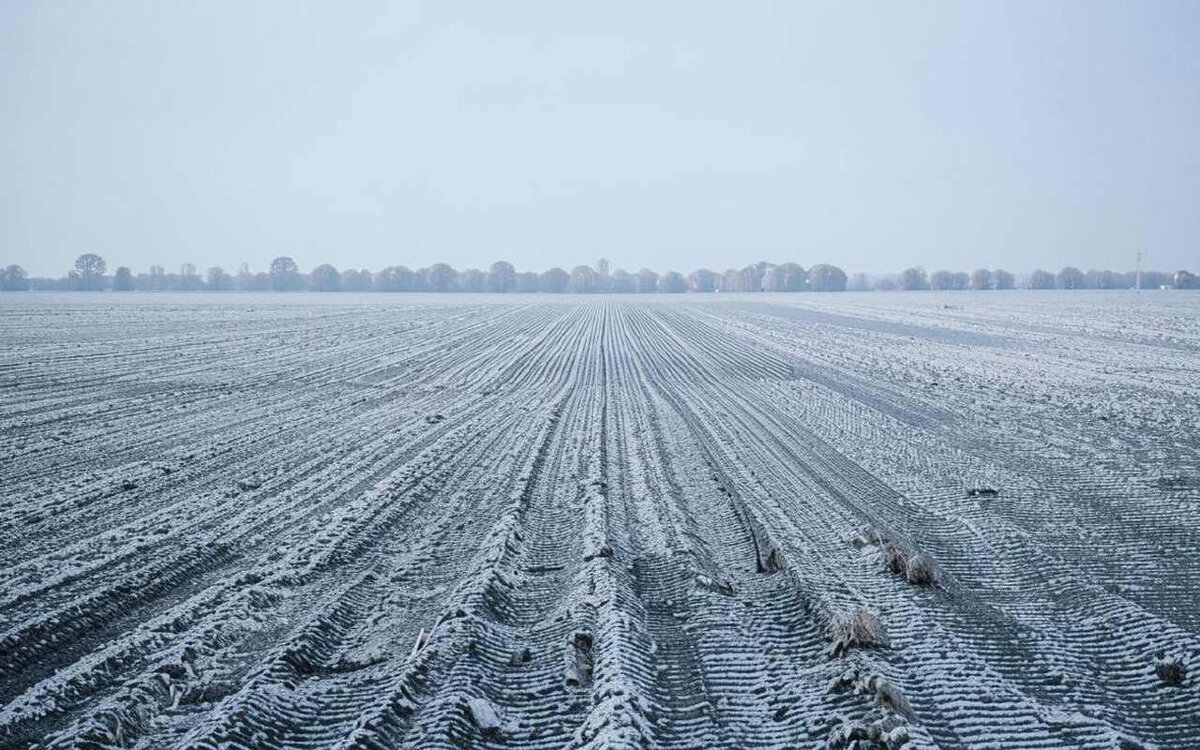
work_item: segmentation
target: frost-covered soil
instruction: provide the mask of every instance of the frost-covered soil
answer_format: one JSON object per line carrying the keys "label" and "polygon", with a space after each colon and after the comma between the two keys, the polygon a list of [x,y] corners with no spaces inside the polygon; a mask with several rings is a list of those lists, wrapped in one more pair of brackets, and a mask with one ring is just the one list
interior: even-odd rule
{"label": "frost-covered soil", "polygon": [[539,297],[4,295],[0,306],[0,746],[93,747],[707,747],[1184,748],[1200,746],[1200,294],[1115,292],[550,299]]}

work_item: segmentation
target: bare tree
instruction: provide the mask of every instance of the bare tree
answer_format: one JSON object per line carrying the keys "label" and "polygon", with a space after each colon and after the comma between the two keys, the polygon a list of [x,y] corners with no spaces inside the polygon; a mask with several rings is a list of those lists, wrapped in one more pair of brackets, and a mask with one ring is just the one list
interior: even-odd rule
{"label": "bare tree", "polygon": [[933,273],[930,277],[930,287],[935,290],[960,290],[965,289],[970,280],[966,273],[957,273],[944,270],[940,270]]}
{"label": "bare tree", "polygon": [[454,268],[444,263],[436,263],[429,268],[428,277],[428,283],[429,291],[436,292],[444,292],[453,291],[457,281],[458,273]]}
{"label": "bare tree", "polygon": [[899,288],[908,291],[929,289],[930,285],[923,267],[916,266],[905,269],[901,274],[898,282]]}
{"label": "bare tree", "polygon": [[85,253],[76,259],[74,266],[81,289],[85,291],[93,291],[101,289],[103,285],[103,277],[106,271],[106,263],[99,255],[92,253]]}
{"label": "bare tree", "polygon": [[539,289],[539,274],[535,272],[530,271],[528,272],[521,272],[516,275],[515,286],[515,290],[519,293],[536,293]]}
{"label": "bare tree", "polygon": [[766,264],[761,262],[760,263],[747,266],[740,270],[742,277],[742,291],[753,292],[758,292],[763,290],[762,281],[766,271]]}
{"label": "bare tree", "polygon": [[414,272],[405,266],[389,266],[373,275],[373,287],[376,291],[391,292],[414,292],[415,278]]}
{"label": "bare tree", "polygon": [[1030,275],[1027,286],[1031,289],[1054,289],[1056,284],[1055,276],[1051,273],[1041,269],[1037,269]]}
{"label": "bare tree", "polygon": [[181,264],[179,283],[179,289],[183,291],[192,291],[202,287],[203,283],[199,276],[195,265],[189,262]]}
{"label": "bare tree", "polygon": [[572,292],[579,293],[592,293],[600,291],[600,275],[589,266],[585,265],[579,265],[572,270],[570,278],[570,288]]}
{"label": "bare tree", "polygon": [[230,291],[233,287],[233,278],[219,266],[212,266],[207,271],[207,285],[210,290],[219,291]]}
{"label": "bare tree", "polygon": [[30,282],[24,268],[15,264],[11,264],[0,270],[0,290],[5,291],[24,291],[30,289]]}
{"label": "bare tree", "polygon": [[745,291],[744,285],[745,281],[743,276],[737,269],[727,269],[722,275],[719,284],[719,291],[723,293],[732,293]]}
{"label": "bare tree", "polygon": [[650,293],[656,291],[658,286],[659,277],[657,273],[647,268],[643,268],[637,273],[636,284],[636,292],[641,293]]}
{"label": "bare tree", "polygon": [[610,290],[615,293],[632,293],[636,291],[636,287],[637,281],[635,277],[623,269],[618,269],[612,273],[610,280]]}
{"label": "bare tree", "polygon": [[140,287],[154,291],[163,291],[166,287],[166,278],[165,269],[159,265],[151,265],[147,270],[144,279],[139,275],[139,282],[144,281],[144,283],[139,283]]}
{"label": "bare tree", "polygon": [[136,285],[131,271],[128,267],[122,266],[115,269],[113,281],[113,290],[122,292],[135,291]]}
{"label": "bare tree", "polygon": [[808,273],[810,290],[819,292],[840,291],[845,291],[847,284],[847,276],[841,268],[827,264],[818,264],[809,269]]}
{"label": "bare tree", "polygon": [[661,276],[659,280],[659,291],[666,293],[682,293],[687,291],[687,283],[682,274],[675,271],[669,271]]}
{"label": "bare tree", "polygon": [[1111,289],[1132,288],[1133,284],[1132,274],[1128,276],[1109,270],[1093,270],[1088,271],[1084,276],[1084,288],[1091,289]]}
{"label": "bare tree", "polygon": [[488,275],[488,289],[493,292],[506,293],[514,291],[516,287],[516,272],[513,266],[509,263],[505,261],[497,261],[491,265]]}
{"label": "bare tree", "polygon": [[462,291],[473,293],[478,293],[486,291],[488,277],[484,272],[478,269],[470,268],[463,271],[459,276],[459,285]]}
{"label": "bare tree", "polygon": [[549,293],[563,293],[567,290],[570,280],[569,274],[561,268],[555,267],[541,273],[539,280],[539,291]]}
{"label": "bare tree", "polygon": [[303,282],[300,276],[297,264],[291,257],[284,256],[274,258],[270,266],[271,287],[276,291],[292,291],[300,289]]}
{"label": "bare tree", "polygon": [[804,268],[794,262],[786,262],[782,264],[772,266],[767,269],[762,280],[762,290],[770,292],[796,292],[803,291],[807,284],[807,275]]}
{"label": "bare tree", "polygon": [[1085,287],[1085,277],[1080,269],[1073,267],[1063,267],[1057,276],[1056,283],[1058,288],[1063,289],[1080,289]]}
{"label": "bare tree", "polygon": [[357,270],[352,268],[346,270],[341,273],[341,287],[343,291],[354,292],[359,292],[370,291],[372,284],[372,275],[370,271],[366,269]]}
{"label": "bare tree", "polygon": [[718,276],[709,269],[703,268],[692,272],[687,278],[688,286],[693,292],[710,293],[716,291]]}
{"label": "bare tree", "polygon": [[316,267],[310,274],[310,290],[320,292],[336,292],[341,290],[341,275],[333,265],[323,264]]}

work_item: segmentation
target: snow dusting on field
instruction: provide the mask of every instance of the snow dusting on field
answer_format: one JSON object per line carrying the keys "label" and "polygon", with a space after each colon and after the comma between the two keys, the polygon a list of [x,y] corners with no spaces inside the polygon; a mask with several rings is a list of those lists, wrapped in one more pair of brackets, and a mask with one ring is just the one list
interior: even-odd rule
{"label": "snow dusting on field", "polygon": [[7,294],[0,303],[0,747],[483,748],[1194,748],[1200,736],[1200,293],[955,293],[604,296]]}

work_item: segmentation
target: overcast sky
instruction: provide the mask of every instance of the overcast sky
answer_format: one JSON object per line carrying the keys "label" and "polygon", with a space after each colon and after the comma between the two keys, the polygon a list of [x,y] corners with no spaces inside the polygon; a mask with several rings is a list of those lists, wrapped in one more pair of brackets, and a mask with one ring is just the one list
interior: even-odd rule
{"label": "overcast sky", "polygon": [[878,3],[404,3],[100,2],[5,2],[0,3],[0,263],[20,262],[33,274],[62,274],[81,251],[139,270],[151,264],[265,268],[275,255],[292,255],[305,270],[323,261],[344,267],[420,266],[443,260],[463,269],[505,258],[524,270],[610,259],[614,268],[722,269],[758,260],[836,263],[851,271],[887,271],[918,263],[934,268],[1132,267],[1136,248],[1154,268],[1200,268],[1200,2]]}

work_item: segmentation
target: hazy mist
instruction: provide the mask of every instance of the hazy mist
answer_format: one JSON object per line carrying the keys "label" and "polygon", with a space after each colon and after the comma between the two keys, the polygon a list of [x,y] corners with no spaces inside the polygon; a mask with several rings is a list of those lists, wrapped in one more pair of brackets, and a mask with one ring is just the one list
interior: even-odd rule
{"label": "hazy mist", "polygon": [[610,258],[614,268],[727,268],[758,260],[838,263],[848,271],[886,271],[917,263],[932,267],[1130,267],[1140,247],[1150,268],[1195,267],[1200,245],[1200,50],[1200,3],[1148,3],[694,4],[328,3],[6,2],[0,10],[0,263],[21,263],[33,274],[62,274],[82,251],[140,270],[153,263],[266,267],[274,255],[291,254],[304,270],[320,263],[376,269],[388,264],[480,266],[500,258],[532,270]]}

